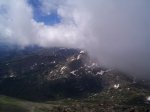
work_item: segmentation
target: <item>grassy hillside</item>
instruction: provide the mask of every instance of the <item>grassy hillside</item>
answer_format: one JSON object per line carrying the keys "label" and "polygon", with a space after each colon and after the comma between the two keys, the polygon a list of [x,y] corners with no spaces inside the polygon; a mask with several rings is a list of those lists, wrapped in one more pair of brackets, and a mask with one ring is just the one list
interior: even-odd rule
{"label": "grassy hillside", "polygon": [[134,88],[130,88],[130,90],[127,88],[122,88],[114,89],[112,88],[105,90],[102,92],[94,94],[90,94],[89,97],[80,99],[69,99],[71,98],[65,99],[61,99],[53,101],[39,102],[23,101],[25,100],[16,99],[9,97],[4,96],[0,96],[0,112],[149,112],[150,108],[150,104],[148,102],[144,102],[146,101],[146,98],[149,94],[150,93],[144,90],[137,89],[133,87]]}

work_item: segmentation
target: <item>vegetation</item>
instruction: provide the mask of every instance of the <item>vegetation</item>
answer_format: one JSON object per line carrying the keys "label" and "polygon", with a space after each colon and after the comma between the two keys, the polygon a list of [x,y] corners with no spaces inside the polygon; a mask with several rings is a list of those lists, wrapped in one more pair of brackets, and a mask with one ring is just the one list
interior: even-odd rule
{"label": "vegetation", "polygon": [[45,49],[21,51],[12,52],[6,56],[1,56],[0,59],[0,112],[150,112],[150,101],[147,101],[146,97],[150,96],[150,88],[149,83],[143,81],[135,82],[132,77],[118,71],[114,70],[110,70],[102,67],[98,65],[91,59],[89,57],[87,53],[79,50],[71,49],[65,49],[54,48],[50,49]]}

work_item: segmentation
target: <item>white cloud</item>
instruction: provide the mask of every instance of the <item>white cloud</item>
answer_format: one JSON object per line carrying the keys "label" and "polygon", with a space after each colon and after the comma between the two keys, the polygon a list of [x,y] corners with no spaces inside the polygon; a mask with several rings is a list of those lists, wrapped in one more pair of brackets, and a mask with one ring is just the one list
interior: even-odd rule
{"label": "white cloud", "polygon": [[18,0],[20,1],[14,0],[9,1],[7,0],[3,0],[0,2],[0,6],[1,6],[7,7],[7,11],[6,11],[5,15],[6,16],[0,15],[0,20],[2,20],[2,22],[0,24],[1,29],[0,30],[0,35],[3,35],[0,37],[4,39],[4,41],[7,41],[11,43],[16,43],[24,46],[29,44],[29,40],[33,38],[29,38],[34,35],[31,29],[33,28],[32,23],[32,10],[27,3],[23,0]]}
{"label": "white cloud", "polygon": [[[11,2],[10,2],[3,0],[2,2],[1,0],[0,6],[4,6],[7,7],[7,11],[4,15],[0,15],[0,21],[1,19],[0,28],[1,28],[0,31],[1,38],[5,41],[12,43],[18,44],[22,46],[25,46],[33,44],[33,45],[48,46],[74,46],[74,48],[76,44],[79,40],[75,37],[79,37],[78,27],[75,24],[74,26],[73,20],[71,20],[69,16],[65,15],[62,14],[64,14],[66,9],[64,9],[65,6],[59,8],[59,4],[58,6],[58,8],[54,1],[55,9],[56,11],[57,9],[59,13],[62,18],[62,23],[58,24],[54,26],[48,26],[42,23],[43,22],[40,23],[36,22],[33,18],[33,12],[31,6],[24,0],[11,0]],[[50,7],[50,11],[53,9],[53,4],[49,6],[46,6],[46,12]],[[51,2],[47,0],[43,0],[43,4],[45,4],[45,2]],[[45,8],[45,5],[42,7]]]}
{"label": "white cloud", "polygon": [[[41,22],[36,22],[33,18],[33,8],[28,4],[26,0],[0,0],[0,40],[7,42],[18,44],[22,46],[33,45],[37,45],[46,47],[49,46],[56,46],[75,47],[84,48],[88,50],[91,54],[99,58],[100,62],[103,64],[120,68],[125,68],[132,73],[131,71],[138,72],[138,74],[145,72],[144,74],[150,73],[150,71],[147,69],[150,64],[150,52],[148,49],[150,42],[149,35],[149,20],[150,16],[149,11],[148,0],[110,0],[72,0],[41,0],[42,4],[41,9],[46,14],[51,14],[51,11],[55,10],[61,18],[61,22],[55,25],[51,26],[46,25]],[[138,69],[142,67],[142,72]]]}

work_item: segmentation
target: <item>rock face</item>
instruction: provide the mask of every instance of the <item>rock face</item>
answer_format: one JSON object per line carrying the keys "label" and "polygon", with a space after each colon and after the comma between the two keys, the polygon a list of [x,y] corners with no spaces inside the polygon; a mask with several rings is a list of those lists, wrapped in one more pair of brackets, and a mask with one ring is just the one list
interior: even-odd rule
{"label": "rock face", "polygon": [[5,95],[17,97],[32,100],[44,100],[61,98],[68,97],[80,97],[88,95],[88,93],[101,91],[102,89],[102,84],[101,78],[97,75],[96,74],[96,68],[98,72],[100,70],[102,70],[95,65],[94,66],[91,60],[89,58],[87,53],[81,50],[71,49],[54,48],[52,49],[43,49],[37,52],[32,54],[28,54],[28,53],[22,56],[16,56],[20,58],[18,58],[12,57],[10,61],[10,59],[6,59],[1,62],[0,78],[0,93]]}
{"label": "rock face", "polygon": [[[42,47],[37,49],[27,50],[28,49],[14,51],[6,56],[0,58],[0,94],[24,99],[32,101],[42,101],[55,100],[67,98],[71,98],[75,99],[81,98],[85,98],[87,102],[93,102],[96,107],[93,107],[93,109],[98,108],[102,111],[98,105],[102,106],[109,107],[109,111],[116,106],[120,105],[134,105],[145,106],[149,105],[149,98],[150,92],[149,87],[146,82],[140,81],[135,83],[134,78],[116,70],[114,70],[100,66],[94,59],[91,59],[86,51],[78,49],[56,48],[43,49]],[[85,108],[82,110],[87,110],[87,107],[82,106]],[[69,105],[68,109],[73,107]]]}

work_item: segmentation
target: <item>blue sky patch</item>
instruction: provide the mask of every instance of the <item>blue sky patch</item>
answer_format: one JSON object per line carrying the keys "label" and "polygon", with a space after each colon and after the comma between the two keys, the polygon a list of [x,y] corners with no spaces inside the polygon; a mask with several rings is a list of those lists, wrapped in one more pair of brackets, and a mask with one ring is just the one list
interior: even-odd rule
{"label": "blue sky patch", "polygon": [[34,15],[34,19],[38,22],[42,22],[46,25],[53,25],[57,24],[61,22],[61,18],[58,14],[56,10],[52,11],[49,15],[42,12],[41,9],[41,1],[39,0],[28,0],[28,3],[32,6]]}

